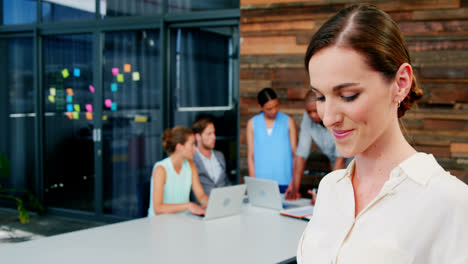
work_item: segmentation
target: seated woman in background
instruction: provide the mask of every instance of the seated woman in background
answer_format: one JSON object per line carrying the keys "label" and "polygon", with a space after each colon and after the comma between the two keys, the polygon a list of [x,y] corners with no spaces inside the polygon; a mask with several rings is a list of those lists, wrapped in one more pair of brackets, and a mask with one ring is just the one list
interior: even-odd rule
{"label": "seated woman in background", "polygon": [[[192,160],[196,148],[194,135],[191,129],[181,126],[177,126],[164,132],[162,138],[164,150],[171,156],[156,163],[153,168],[150,191],[150,205],[148,211],[148,216],[153,216],[157,214],[172,213],[176,213],[188,210],[193,214],[198,215],[203,215],[208,202],[208,197],[205,193],[200,182],[196,167]],[[202,206],[189,201],[191,189]]]}
{"label": "seated woman in background", "polygon": [[297,143],[297,134],[294,120],[286,114],[279,112],[279,104],[277,96],[273,89],[269,88],[265,88],[258,93],[257,98],[260,108],[262,112],[253,117],[248,121],[247,126],[248,166],[249,176],[263,179],[274,180],[278,182],[279,188],[281,193],[285,192],[291,182],[293,166],[293,158],[295,155]]}

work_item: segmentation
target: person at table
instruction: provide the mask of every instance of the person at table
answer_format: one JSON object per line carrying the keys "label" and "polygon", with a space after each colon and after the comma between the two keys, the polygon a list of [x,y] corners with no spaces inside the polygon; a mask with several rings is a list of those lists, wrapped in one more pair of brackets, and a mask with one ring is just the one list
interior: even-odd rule
{"label": "person at table", "polygon": [[317,97],[317,110],[325,126],[332,132],[339,152],[346,157],[355,157],[346,169],[330,172],[320,183],[314,213],[299,242],[297,254],[297,263],[338,263],[404,263],[419,264],[468,263],[468,189],[467,185],[443,169],[432,155],[416,151],[406,140],[399,125],[399,120],[423,93],[416,83],[407,46],[399,28],[389,15],[373,6],[365,5],[355,5],[342,10],[323,24],[310,41],[305,57],[305,65],[309,75],[310,85]]}
{"label": "person at table", "polygon": [[279,103],[277,95],[273,89],[269,88],[265,88],[258,93],[257,98],[261,112],[249,120],[247,124],[248,166],[249,176],[259,178],[273,180],[277,181],[282,194],[286,190],[291,182],[292,176],[292,162],[296,151],[297,139],[297,135],[295,123],[293,119],[287,115],[279,111]]}
{"label": "person at table", "polygon": [[[195,150],[195,138],[191,129],[181,126],[177,126],[173,128],[165,130],[162,137],[164,151],[165,150],[170,156],[155,164],[152,173],[150,195],[150,204],[148,212],[148,216],[153,216],[157,214],[172,213],[182,212],[188,210],[193,214],[198,215],[203,215],[208,202],[208,197],[205,193],[199,179],[196,167],[192,160]],[[202,206],[189,201],[191,189]]]}
{"label": "person at table", "polygon": [[210,195],[212,189],[215,188],[231,185],[226,173],[226,162],[223,153],[214,149],[216,142],[216,136],[214,124],[212,118],[208,116],[201,116],[196,119],[192,126],[192,131],[194,132],[197,146],[193,159],[194,164],[196,165],[200,181],[204,190],[207,195]]}
{"label": "person at table", "polygon": [[[345,167],[346,159],[338,152],[332,135],[324,125],[317,112],[316,99],[314,92],[310,89],[305,96],[305,108],[306,112],[304,112],[300,128],[299,139],[295,157],[293,161],[293,177],[292,181],[285,193],[285,198],[295,200],[301,198],[299,190],[307,159],[309,155],[312,142],[314,142],[328,158],[333,166],[332,170],[342,169]],[[315,193],[313,194],[309,191],[313,198],[315,197]],[[312,205],[316,199],[311,199]]]}

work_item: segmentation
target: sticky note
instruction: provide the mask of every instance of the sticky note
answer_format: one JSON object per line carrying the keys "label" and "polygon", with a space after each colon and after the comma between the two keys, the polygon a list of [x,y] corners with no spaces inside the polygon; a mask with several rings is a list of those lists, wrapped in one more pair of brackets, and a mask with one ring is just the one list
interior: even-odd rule
{"label": "sticky note", "polygon": [[91,93],[95,93],[95,89],[93,85],[89,85],[89,89]]}
{"label": "sticky note", "polygon": [[55,96],[56,94],[56,88],[53,88],[53,87],[49,89],[50,93],[50,95]]}
{"label": "sticky note", "polygon": [[68,69],[63,69],[61,73],[62,73],[63,78],[65,78],[65,79],[70,76]]}
{"label": "sticky note", "polygon": [[72,103],[73,100],[73,96],[69,95],[67,95],[66,98],[66,102],[68,103]]}
{"label": "sticky note", "polygon": [[117,109],[117,103],[113,102],[111,106],[111,111],[116,111]]}
{"label": "sticky note", "polygon": [[121,83],[124,82],[124,78],[123,74],[118,74],[117,77],[117,81]]}
{"label": "sticky note", "polygon": [[105,105],[108,109],[109,108],[112,106],[112,102],[111,99],[105,99]]}
{"label": "sticky note", "polygon": [[74,112],[72,113],[73,119],[77,120],[78,118],[79,120],[79,113],[78,112]]}
{"label": "sticky note", "polygon": [[139,72],[134,72],[133,71],[132,76],[133,81],[139,81],[140,80],[140,76]]}
{"label": "sticky note", "polygon": [[49,94],[48,99],[51,103],[55,103],[55,96],[51,95],[50,96]]}
{"label": "sticky note", "polygon": [[78,68],[74,68],[74,76],[76,77],[80,77],[80,69]]}
{"label": "sticky note", "polygon": [[147,122],[148,118],[147,116],[135,116],[134,121],[137,122]]}
{"label": "sticky note", "polygon": [[74,107],[74,109],[76,112],[80,112],[80,105],[79,104],[75,104]]}
{"label": "sticky note", "polygon": [[112,73],[115,77],[116,76],[119,74],[119,69],[117,68],[112,68]]}
{"label": "sticky note", "polygon": [[93,112],[93,108],[92,104],[86,104],[85,107],[87,112]]}
{"label": "sticky note", "polygon": [[74,94],[73,89],[71,88],[67,88],[66,91],[68,95],[73,96]]}
{"label": "sticky note", "polygon": [[93,114],[91,112],[87,112],[86,115],[86,119],[88,120],[92,120],[93,118]]}
{"label": "sticky note", "polygon": [[71,104],[67,104],[67,112],[73,112],[74,110],[73,109],[73,105]]}
{"label": "sticky note", "polygon": [[112,92],[116,92],[118,89],[117,83],[111,83],[111,90]]}
{"label": "sticky note", "polygon": [[70,120],[74,118],[73,117],[72,112],[66,112],[66,115]]}
{"label": "sticky note", "polygon": [[126,73],[131,72],[131,65],[129,64],[124,64],[124,72],[128,72]]}
{"label": "sticky note", "polygon": [[107,120],[107,115],[103,115],[102,118],[102,120],[105,120],[103,121]]}

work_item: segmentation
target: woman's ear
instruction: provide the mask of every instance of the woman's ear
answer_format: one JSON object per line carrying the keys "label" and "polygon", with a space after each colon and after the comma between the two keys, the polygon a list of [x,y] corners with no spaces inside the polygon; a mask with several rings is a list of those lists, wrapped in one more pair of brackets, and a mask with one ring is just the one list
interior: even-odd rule
{"label": "woman's ear", "polygon": [[395,82],[394,101],[402,102],[406,97],[410,91],[412,86],[413,76],[413,71],[411,65],[407,63],[403,63],[399,68],[395,76]]}
{"label": "woman's ear", "polygon": [[183,148],[182,144],[178,143],[177,143],[174,149],[174,152],[177,152],[182,146]]}

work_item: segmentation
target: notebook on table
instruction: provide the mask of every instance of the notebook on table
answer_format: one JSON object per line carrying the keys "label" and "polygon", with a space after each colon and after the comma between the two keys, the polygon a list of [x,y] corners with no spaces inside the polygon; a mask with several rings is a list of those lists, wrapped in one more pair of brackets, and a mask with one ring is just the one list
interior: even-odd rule
{"label": "notebook on table", "polygon": [[309,221],[313,213],[314,207],[315,206],[309,205],[307,206],[305,206],[296,208],[281,210],[280,213],[281,215],[288,216],[296,218],[303,219]]}

